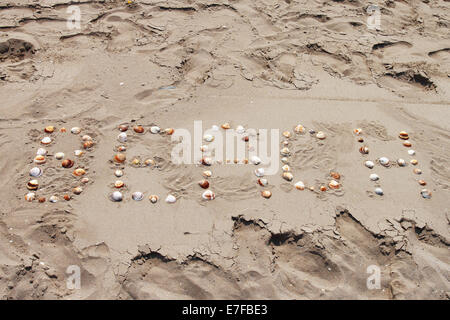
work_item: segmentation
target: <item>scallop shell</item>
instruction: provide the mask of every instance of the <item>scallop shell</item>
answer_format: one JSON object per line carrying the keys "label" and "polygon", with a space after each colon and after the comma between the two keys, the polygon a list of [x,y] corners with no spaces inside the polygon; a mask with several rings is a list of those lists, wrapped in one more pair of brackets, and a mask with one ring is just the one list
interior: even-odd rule
{"label": "scallop shell", "polygon": [[202,175],[207,178],[211,177],[212,176],[212,172],[209,170],[205,170],[207,171],[203,171]]}
{"label": "scallop shell", "polygon": [[86,172],[85,170],[81,168],[78,168],[73,171],[73,175],[77,176],[81,176],[85,174]]}
{"label": "scallop shell", "polygon": [[265,173],[265,172],[264,168],[259,168],[254,171],[254,172],[257,177],[263,177]]}
{"label": "scallop shell", "polygon": [[289,172],[291,170],[289,166],[290,165],[283,165],[282,167],[282,171],[285,172]]}
{"label": "scallop shell", "polygon": [[201,159],[201,164],[208,166],[212,165],[213,162],[211,158],[207,157],[205,157]]}
{"label": "scallop shell", "polygon": [[384,166],[389,166],[390,162],[390,160],[386,157],[382,157],[378,159],[379,163]]}
{"label": "scallop shell", "polygon": [[375,188],[374,192],[376,193],[374,194],[380,195],[380,196],[384,194],[383,190],[379,187],[378,187],[376,188]]}
{"label": "scallop shell", "polygon": [[138,192],[134,192],[132,195],[132,199],[136,201],[140,201],[143,200],[144,196],[145,195],[141,192],[137,191]]}
{"label": "scallop shell", "polygon": [[155,134],[159,133],[161,129],[157,126],[153,126],[150,128],[150,132],[153,134]]}
{"label": "scallop shell", "polygon": [[160,198],[156,195],[151,195],[150,194],[149,199],[151,203],[156,203],[159,199]]}
{"label": "scallop shell", "polygon": [[305,185],[304,182],[300,181],[296,182],[298,183],[294,183],[296,184],[294,185],[296,189],[300,190],[304,190],[305,189]]}
{"label": "scallop shell", "polygon": [[127,134],[124,132],[123,132],[119,134],[118,137],[118,141],[123,143],[126,142],[127,142]]}
{"label": "scallop shell", "polygon": [[80,150],[78,150],[78,149],[74,151],[74,155],[78,157],[82,156],[84,153],[84,151]]}
{"label": "scallop shell", "polygon": [[62,152],[58,152],[55,154],[55,158],[58,160],[62,160],[64,157],[66,155]]}
{"label": "scallop shell", "polygon": [[245,131],[244,127],[241,125],[239,125],[237,126],[235,131],[239,134],[243,134]]}
{"label": "scallop shell", "polygon": [[257,156],[253,156],[250,158],[250,162],[255,165],[259,165],[261,163],[261,159]]}
{"label": "scallop shell", "polygon": [[53,195],[49,198],[49,202],[54,203],[58,202],[58,200],[59,200],[57,196]]}
{"label": "scallop shell", "polygon": [[138,126],[134,126],[133,129],[136,133],[144,133],[145,129],[140,125],[136,125]]}
{"label": "scallop shell", "polygon": [[37,190],[39,187],[39,182],[36,180],[30,180],[27,184],[27,189],[30,190]]}
{"label": "scallop shell", "polygon": [[214,200],[215,198],[215,194],[214,192],[210,190],[207,190],[202,194],[202,198],[206,200]]}
{"label": "scallop shell", "polygon": [[123,200],[123,196],[121,192],[117,191],[116,191],[111,194],[110,199],[115,202],[119,202]]}
{"label": "scallop shell", "polygon": [[203,137],[203,139],[207,142],[212,142],[214,140],[214,136],[210,134],[205,134]]}
{"label": "scallop shell", "polygon": [[81,128],[77,127],[73,127],[71,130],[71,133],[74,134],[79,134],[81,132]]}
{"label": "scallop shell", "polygon": [[294,132],[298,134],[304,133],[305,131],[305,129],[303,125],[299,124],[294,128]]}
{"label": "scallop shell", "polygon": [[93,147],[94,146],[94,142],[90,140],[83,143],[83,148],[85,149],[89,149]]}
{"label": "scallop shell", "polygon": [[359,152],[362,154],[369,154],[369,148],[367,146],[363,146],[359,148]]}
{"label": "scallop shell", "polygon": [[268,180],[263,178],[259,178],[257,181],[258,184],[262,186],[267,186],[268,184]]}
{"label": "scallop shell", "polygon": [[200,182],[198,183],[201,188],[206,189],[209,187],[209,182],[206,180],[200,180],[202,181],[198,181]]}
{"label": "scallop shell", "polygon": [[374,181],[378,181],[379,180],[379,176],[376,174],[374,173],[369,176],[370,180]]}
{"label": "scallop shell", "polygon": [[221,125],[222,129],[227,130],[231,128],[231,125],[229,123],[225,123]]}
{"label": "scallop shell", "polygon": [[41,144],[47,145],[51,143],[52,141],[53,140],[49,137],[45,137],[41,140]]}
{"label": "scallop shell", "polygon": [[123,176],[123,171],[121,170],[116,170],[114,174],[115,174],[116,177],[119,177]]}
{"label": "scallop shell", "polygon": [[286,138],[290,138],[291,136],[291,132],[287,131],[285,131],[281,134]]}
{"label": "scallop shell", "polygon": [[41,155],[37,155],[34,159],[34,162],[37,164],[44,164],[46,162],[46,158],[45,157]]}
{"label": "scallop shell", "polygon": [[334,180],[331,180],[328,185],[331,189],[339,189],[340,187],[340,183]]}
{"label": "scallop shell", "polygon": [[168,203],[175,203],[177,199],[176,198],[176,197],[170,194],[166,197],[165,201]]}
{"label": "scallop shell", "polygon": [[29,192],[31,193],[27,193],[25,196],[25,200],[29,202],[33,202],[31,201],[35,200],[36,195],[35,194],[34,192]]}
{"label": "scallop shell", "polygon": [[47,155],[47,153],[48,153],[46,149],[42,148],[39,148],[37,151],[36,155],[43,156]]}
{"label": "scallop shell", "polygon": [[76,187],[73,189],[73,193],[77,195],[81,194],[83,191],[84,190],[80,187]]}
{"label": "scallop shell", "polygon": [[398,165],[402,167],[406,166],[406,161],[403,159],[398,159],[397,162]]}
{"label": "scallop shell", "polygon": [[399,138],[404,140],[408,140],[409,138],[409,136],[407,132],[403,131],[402,130],[399,134]]}
{"label": "scallop shell", "polygon": [[119,189],[123,187],[124,186],[124,182],[120,180],[116,180],[118,181],[115,181],[114,186],[115,188]]}
{"label": "scallop shell", "polygon": [[48,126],[44,128],[44,132],[49,133],[53,133],[55,129],[55,127],[53,126]]}
{"label": "scallop shell", "polygon": [[422,189],[420,193],[421,193],[422,197],[426,199],[431,199],[432,195],[431,191],[430,191],[427,189]]}
{"label": "scallop shell", "polygon": [[271,191],[267,190],[265,190],[261,192],[262,197],[263,197],[267,199],[269,199],[272,195]]}
{"label": "scallop shell", "polygon": [[290,150],[286,147],[285,147],[281,149],[280,154],[284,156],[289,156],[290,154]]}
{"label": "scallop shell", "polygon": [[114,161],[118,163],[122,163],[125,162],[126,158],[126,155],[122,153],[119,153],[114,156]]}
{"label": "scallop shell", "polygon": [[365,161],[365,163],[364,163],[367,168],[372,169],[374,166],[375,165],[373,161],[367,160],[369,161]]}
{"label": "scallop shell", "polygon": [[321,140],[325,139],[326,138],[326,134],[324,132],[320,131],[316,134],[316,138],[317,138]]}
{"label": "scallop shell", "polygon": [[29,173],[31,177],[37,177],[41,176],[43,172],[41,168],[35,167],[31,169]]}
{"label": "scallop shell", "polygon": [[282,176],[283,178],[284,179],[288,181],[292,181],[293,180],[293,176],[292,173],[288,172],[283,172]]}
{"label": "scallop shell", "polygon": [[121,126],[120,124],[118,128],[120,130],[118,131],[125,132],[128,130],[128,125],[127,125],[122,124]]}

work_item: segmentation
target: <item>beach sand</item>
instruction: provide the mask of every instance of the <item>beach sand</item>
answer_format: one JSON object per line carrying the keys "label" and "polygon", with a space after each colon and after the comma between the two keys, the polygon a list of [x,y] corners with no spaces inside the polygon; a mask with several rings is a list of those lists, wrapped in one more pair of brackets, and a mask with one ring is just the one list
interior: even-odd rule
{"label": "beach sand", "polygon": [[[267,0],[203,1],[60,1],[0,0],[0,145],[1,201],[0,230],[0,298],[5,299],[450,299],[450,227],[450,1],[380,1],[380,31],[367,28],[367,3],[363,1],[272,1]],[[281,165],[278,173],[267,177],[269,184],[264,188],[257,184],[253,164],[214,164],[208,168],[194,164],[172,164],[171,151],[176,144],[169,135],[148,133],[149,126],[193,130],[194,121],[201,121],[204,129],[227,122],[233,127],[291,130],[289,165],[295,178],[290,183],[281,177]],[[43,203],[24,201],[29,173],[46,126],[55,126],[44,171],[37,194],[48,199]],[[141,168],[114,164],[119,124],[128,124],[127,162],[134,157],[154,158],[157,166]],[[65,202],[61,197],[81,183],[71,173],[77,166],[86,169],[89,180],[82,193]],[[121,203],[109,200],[117,168],[124,168],[125,198]],[[217,199],[204,202],[198,183],[205,169],[211,170],[210,187]],[[81,273],[81,288],[67,288],[68,266],[79,266]],[[92,137],[96,145],[79,158],[73,155],[85,133]],[[69,6],[77,5],[81,16],[80,29],[68,28]],[[370,265],[380,269],[380,288],[370,290],[367,285]],[[322,192],[318,188],[330,181],[330,172],[339,172],[341,188]],[[294,134],[293,129],[297,124],[326,133],[326,140],[318,140],[314,134]],[[365,168],[364,161],[386,156],[393,162],[390,167]],[[53,156],[59,150],[75,161],[73,169],[64,169]],[[408,131],[411,148],[404,147],[398,133]],[[133,191],[144,191],[145,199],[137,203],[130,198]],[[299,179],[316,190],[298,190],[293,186]],[[147,132],[138,135],[130,128],[135,124],[142,124]],[[359,143],[352,130],[361,127],[364,143]],[[419,192],[425,188],[432,192],[432,199],[424,199]],[[168,204],[164,200],[169,193],[177,197],[176,203]],[[265,189],[272,191],[271,199],[264,199],[260,194]],[[357,150],[364,144],[371,149],[367,156]],[[151,193],[160,196],[155,205],[147,199]],[[406,159],[407,167],[396,166],[397,158]],[[61,198],[56,204],[47,201],[54,193]],[[80,136],[70,133],[71,127],[81,127]],[[371,172],[380,175],[380,181],[369,180]],[[373,192],[378,185],[385,192],[381,197]],[[422,175],[413,174],[413,168],[421,168]],[[414,156],[407,155],[408,148],[417,151]],[[419,186],[418,179],[426,180],[427,186]],[[417,167],[408,163],[413,158],[418,160]]]}

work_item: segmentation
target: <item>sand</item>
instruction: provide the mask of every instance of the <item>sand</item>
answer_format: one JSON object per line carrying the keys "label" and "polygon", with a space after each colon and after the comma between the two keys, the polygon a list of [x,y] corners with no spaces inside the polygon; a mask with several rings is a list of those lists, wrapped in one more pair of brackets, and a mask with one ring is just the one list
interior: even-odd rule
{"label": "sand", "polygon": [[[144,1],[59,1],[1,0],[0,5],[0,144],[1,148],[0,287],[1,299],[450,299],[449,239],[450,199],[450,3],[446,1],[378,1],[381,10],[380,31],[367,28],[367,3],[363,1]],[[213,164],[210,184],[217,197],[212,202],[201,199],[202,190],[197,184],[205,167],[192,164],[175,165],[171,161],[171,136],[128,133],[127,158],[151,156],[158,165],[152,168],[136,168],[111,162],[116,150],[119,123],[190,129],[201,119],[204,129],[227,122],[248,128],[290,130],[300,123],[307,128],[327,133],[323,142],[308,133],[289,138],[290,165],[295,180],[287,182],[278,174],[267,177],[272,198],[264,199],[253,172],[255,165]],[[24,201],[32,161],[49,124],[56,127],[43,176],[38,178],[41,186],[36,193],[47,198],[46,203]],[[71,201],[47,202],[50,195],[68,193],[81,182],[51,156],[60,150],[76,161],[75,167],[84,167],[90,180]],[[115,167],[125,167],[125,200],[119,203],[110,201]],[[406,159],[408,166],[368,169],[362,163],[382,157]],[[81,289],[67,288],[67,270],[72,264],[81,267]],[[80,29],[67,29],[68,6],[78,5],[81,15]],[[79,159],[73,155],[85,133],[94,138],[95,146]],[[374,265],[380,269],[380,289],[367,289],[368,267]],[[317,191],[330,180],[330,171],[340,172],[340,190]],[[416,156],[409,156],[397,134],[402,130],[408,131]],[[353,128],[361,128],[370,153],[361,156]],[[299,179],[317,189],[300,191],[292,187]],[[140,202],[131,200],[131,192],[140,190],[147,196]],[[76,126],[83,128],[80,136],[58,130]],[[422,175],[413,174],[412,158],[418,159]],[[432,192],[432,199],[423,199],[419,191],[425,187]],[[178,198],[174,205],[163,202],[169,192]],[[146,197],[156,193],[161,200],[152,205]],[[381,176],[378,182],[369,181],[370,172]],[[375,186],[383,187],[384,196],[374,194]],[[426,179],[426,187],[419,186],[417,179]]]}

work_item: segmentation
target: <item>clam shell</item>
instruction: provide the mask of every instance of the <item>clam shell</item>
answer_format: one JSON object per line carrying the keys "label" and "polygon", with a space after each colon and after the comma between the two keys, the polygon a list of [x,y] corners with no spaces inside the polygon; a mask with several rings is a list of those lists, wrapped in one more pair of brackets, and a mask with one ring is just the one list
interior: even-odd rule
{"label": "clam shell", "polygon": [[373,161],[367,160],[369,161],[365,161],[365,163],[364,163],[367,168],[372,169],[374,166],[375,165]]}
{"label": "clam shell", "polygon": [[116,170],[114,174],[115,174],[116,177],[119,177],[123,176],[123,171],[121,170]]}
{"label": "clam shell", "polygon": [[31,169],[29,173],[31,177],[37,177],[41,176],[43,172],[41,168],[35,167]]}
{"label": "clam shell", "polygon": [[44,132],[49,133],[53,133],[55,129],[55,127],[53,126],[48,126],[44,128]]}
{"label": "clam shell", "polygon": [[53,140],[49,137],[45,137],[41,140],[41,144],[47,145],[51,143],[52,141]]}
{"label": "clam shell", "polygon": [[255,165],[259,165],[261,163],[261,159],[257,156],[253,156],[250,158],[250,162]]}
{"label": "clam shell", "polygon": [[138,126],[134,126],[133,129],[136,133],[144,133],[145,129],[140,125],[136,125]]}
{"label": "clam shell", "polygon": [[49,202],[54,203],[58,202],[58,200],[59,200],[57,196],[53,195],[49,198]]}
{"label": "clam shell", "polygon": [[271,191],[267,190],[265,190],[261,192],[262,197],[263,197],[267,199],[269,199],[272,195]]}
{"label": "clam shell", "polygon": [[73,127],[71,130],[71,133],[74,134],[79,134],[81,132],[81,128],[77,127]]}
{"label": "clam shell", "polygon": [[374,173],[369,176],[370,180],[374,181],[378,181],[379,180],[379,176],[376,174]]}
{"label": "clam shell", "polygon": [[403,131],[402,130],[399,134],[399,138],[404,140],[408,140],[409,138],[409,136],[407,132]]}
{"label": "clam shell", "polygon": [[159,199],[160,198],[156,195],[151,195],[150,194],[149,199],[151,203],[156,203]]}
{"label": "clam shell", "polygon": [[119,134],[118,137],[118,141],[123,143],[126,142],[127,142],[127,134],[124,132],[123,132]]}
{"label": "clam shell", "polygon": [[376,193],[374,194],[380,195],[380,196],[384,194],[383,190],[379,187],[378,187],[376,188],[375,188],[374,192]]}
{"label": "clam shell", "polygon": [[33,202],[31,201],[35,200],[36,195],[35,194],[34,192],[29,192],[31,193],[27,193],[25,196],[25,200],[29,202]]}
{"label": "clam shell", "polygon": [[58,152],[55,154],[55,158],[58,160],[62,160],[64,157],[66,155],[62,152]]}
{"label": "clam shell", "polygon": [[73,193],[77,195],[81,194],[83,191],[84,190],[80,187],[76,187],[73,189]]}
{"label": "clam shell", "polygon": [[176,197],[170,194],[166,197],[165,201],[168,203],[175,203],[177,199],[176,198]]}
{"label": "clam shell", "polygon": [[132,199],[136,201],[140,201],[143,200],[144,196],[142,192],[136,191],[138,192],[134,192],[132,195]]}
{"label": "clam shell", "polygon": [[212,142],[214,140],[214,136],[210,134],[205,134],[203,137],[203,139],[207,142]]}
{"label": "clam shell", "polygon": [[212,172],[209,170],[205,170],[207,171],[203,171],[202,175],[207,178],[212,176]]}
{"label": "clam shell", "polygon": [[297,182],[296,182],[294,186],[295,186],[295,188],[299,190],[303,190],[305,189],[305,185],[304,182],[300,181],[299,181]]}
{"label": "clam shell", "polygon": [[73,167],[74,163],[75,162],[69,159],[66,159],[62,161],[62,167],[66,168],[70,168]]}
{"label": "clam shell", "polygon": [[227,130],[231,128],[231,125],[229,123],[225,123],[221,125],[222,129]]}
{"label": "clam shell", "polygon": [[43,148],[39,148],[37,151],[36,155],[44,156],[47,155],[47,150]]}
{"label": "clam shell", "polygon": [[331,180],[328,185],[331,189],[339,189],[340,187],[340,183],[334,180]]}
{"label": "clam shell", "polygon": [[291,136],[291,132],[287,131],[285,131],[281,134],[286,138],[290,138]]}
{"label": "clam shell", "polygon": [[126,158],[126,155],[122,153],[119,153],[114,156],[114,161],[117,163],[121,163],[125,162]]}
{"label": "clam shell", "polygon": [[363,146],[359,148],[359,152],[362,154],[369,154],[369,148],[367,146]]}
{"label": "clam shell", "polygon": [[215,194],[214,192],[210,190],[207,190],[202,194],[202,198],[206,200],[214,200],[215,198]]}
{"label": "clam shell", "polygon": [[397,162],[398,165],[402,167],[406,166],[406,161],[403,159],[398,159]]}
{"label": "clam shell", "polygon": [[282,176],[283,178],[284,179],[288,181],[292,181],[293,180],[293,176],[292,173],[288,172],[283,172]]}
{"label": "clam shell", "polygon": [[390,162],[390,160],[386,157],[382,157],[378,159],[379,163],[384,166],[389,166]]}
{"label": "clam shell", "polygon": [[241,125],[239,125],[237,126],[235,131],[239,134],[243,134],[245,131],[244,127]]}
{"label": "clam shell", "polygon": [[27,184],[27,189],[30,190],[37,190],[39,187],[39,182],[36,180],[30,180]]}
{"label": "clam shell", "polygon": [[159,133],[161,129],[157,126],[153,126],[150,128],[150,132],[153,134],[155,134]]}
{"label": "clam shell", "polygon": [[430,199],[432,196],[431,190],[430,192],[428,189],[422,189],[420,193],[421,193],[422,197],[426,199]]}
{"label": "clam shell", "polygon": [[73,171],[73,175],[77,176],[81,176],[85,174],[86,172],[85,170],[81,168],[78,168]]}
{"label": "clam shell", "polygon": [[286,147],[285,147],[281,149],[280,154],[284,156],[289,156],[290,154],[290,150]]}
{"label": "clam shell", "polygon": [[120,180],[118,180],[114,183],[114,187],[118,189],[122,188],[124,186],[124,182]]}
{"label": "clam shell", "polygon": [[326,134],[324,132],[320,131],[316,134],[316,138],[317,138],[321,140],[325,139],[326,138]]}
{"label": "clam shell", "polygon": [[44,164],[46,162],[46,158],[44,156],[40,155],[39,155],[34,158],[34,162],[37,164]]}
{"label": "clam shell", "polygon": [[263,177],[265,173],[265,172],[264,168],[259,168],[254,171],[254,172],[257,177]]}
{"label": "clam shell", "polygon": [[123,196],[121,192],[117,191],[116,191],[111,194],[110,199],[115,202],[119,202],[123,200]]}
{"label": "clam shell", "polygon": [[257,181],[258,184],[262,186],[267,186],[268,184],[268,180],[263,178],[259,178]]}
{"label": "clam shell", "polygon": [[304,133],[305,131],[305,129],[303,125],[299,124],[294,128],[294,132],[298,134]]}
{"label": "clam shell", "polygon": [[201,188],[206,189],[209,187],[209,182],[206,180],[200,180],[202,181],[198,181],[200,182],[198,183]]}
{"label": "clam shell", "polygon": [[128,130],[128,125],[127,125],[122,124],[121,126],[120,124],[118,128],[120,130],[118,131],[125,132]]}

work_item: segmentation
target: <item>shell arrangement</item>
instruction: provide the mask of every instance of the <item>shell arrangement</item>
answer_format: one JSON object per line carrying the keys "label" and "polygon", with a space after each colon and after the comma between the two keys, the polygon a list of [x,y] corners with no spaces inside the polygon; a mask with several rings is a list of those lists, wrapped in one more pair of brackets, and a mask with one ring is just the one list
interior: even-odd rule
{"label": "shell arrangement", "polygon": [[[70,130],[71,134],[79,136],[80,140],[80,149],[75,150],[72,157],[60,151],[53,153],[51,149],[55,141],[64,137],[67,133],[66,128],[62,127],[58,130],[55,126],[50,125],[45,127],[42,131],[43,136],[40,141],[40,146],[37,151],[33,161],[33,166],[29,171],[30,179],[26,186],[28,192],[25,196],[25,201],[32,202],[36,200],[40,203],[44,203],[48,200],[51,203],[55,203],[62,199],[69,201],[75,196],[81,194],[85,185],[89,182],[86,169],[83,165],[77,165],[78,160],[88,152],[92,151],[96,141],[88,134],[81,135],[82,129],[79,127],[74,127]],[[76,182],[76,186],[69,192],[53,193],[47,199],[43,194],[47,193],[46,191],[47,187],[52,191],[52,186],[43,186],[39,183],[39,178],[45,174],[45,170],[55,166],[55,161],[57,166],[61,167],[68,171]]]}

